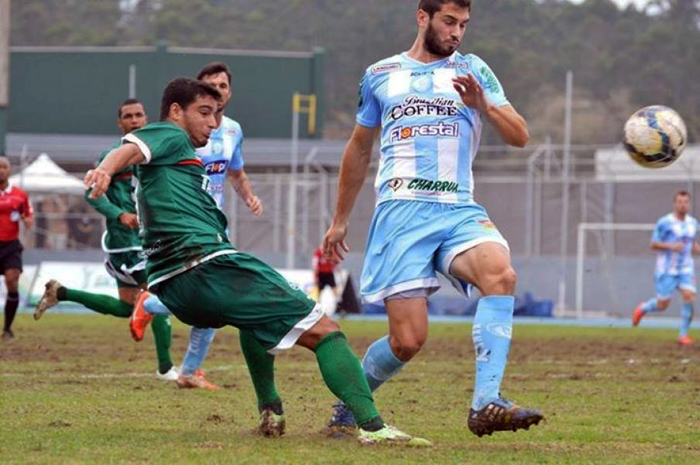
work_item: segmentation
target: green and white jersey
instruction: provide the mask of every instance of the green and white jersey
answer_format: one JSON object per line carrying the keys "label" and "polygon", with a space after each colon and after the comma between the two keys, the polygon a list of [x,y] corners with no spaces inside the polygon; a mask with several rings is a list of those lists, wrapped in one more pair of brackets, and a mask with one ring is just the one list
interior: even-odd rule
{"label": "green and white jersey", "polygon": [[[113,176],[109,187],[105,194],[96,199],[89,198],[90,191],[86,191],[85,196],[86,201],[106,218],[106,230],[102,238],[102,247],[104,251],[111,254],[138,251],[142,250],[138,229],[130,229],[119,221],[119,216],[124,213],[136,213],[136,208],[134,196],[134,181],[135,171],[134,167],[130,166]],[[120,146],[122,142],[118,142],[108,150],[101,154],[96,165],[97,167],[111,151]]]}
{"label": "green and white jersey", "polygon": [[138,180],[137,197],[140,218],[143,229],[143,247],[148,260],[147,271],[150,287],[218,256],[236,253],[226,234],[227,220],[209,193],[209,179],[201,162],[197,157],[188,135],[181,127],[169,122],[157,122],[124,136],[123,143],[136,143],[146,159],[137,169]]}

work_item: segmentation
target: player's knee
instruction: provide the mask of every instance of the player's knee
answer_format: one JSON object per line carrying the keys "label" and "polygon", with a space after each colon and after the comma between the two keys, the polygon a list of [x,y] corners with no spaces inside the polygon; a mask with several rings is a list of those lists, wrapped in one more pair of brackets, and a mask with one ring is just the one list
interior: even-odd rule
{"label": "player's knee", "polygon": [[668,308],[670,304],[670,300],[659,300],[657,303],[658,309],[662,311],[667,309]]}
{"label": "player's knee", "polygon": [[417,355],[426,341],[427,336],[419,335],[402,335],[404,336],[390,338],[390,342],[392,351],[396,357],[403,362],[407,362]]}
{"label": "player's knee", "polygon": [[512,295],[515,291],[517,280],[517,275],[515,271],[511,266],[507,266],[500,271],[491,275],[485,280],[486,282],[481,290],[486,295]]}
{"label": "player's knee", "polygon": [[18,292],[19,282],[19,277],[13,278],[15,277],[11,278],[6,278],[5,282],[7,290],[10,293],[16,293]]}

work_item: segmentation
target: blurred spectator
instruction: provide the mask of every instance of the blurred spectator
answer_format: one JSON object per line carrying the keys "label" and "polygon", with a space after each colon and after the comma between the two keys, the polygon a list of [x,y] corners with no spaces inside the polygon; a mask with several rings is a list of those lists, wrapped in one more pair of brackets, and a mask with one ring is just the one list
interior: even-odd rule
{"label": "blurred spectator", "polygon": [[92,211],[84,200],[80,199],[72,204],[68,211],[66,221],[68,229],[68,244],[70,248],[78,249],[95,248],[100,248],[101,235],[100,220],[91,215]]}

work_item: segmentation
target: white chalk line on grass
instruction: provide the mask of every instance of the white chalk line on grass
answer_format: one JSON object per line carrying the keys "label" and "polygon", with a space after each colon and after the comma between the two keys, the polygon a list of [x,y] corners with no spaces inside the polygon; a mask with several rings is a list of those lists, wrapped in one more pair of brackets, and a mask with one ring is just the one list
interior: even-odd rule
{"label": "white chalk line on grass", "polygon": [[[83,379],[103,379],[126,378],[156,378],[153,372],[127,372],[125,373],[105,373],[87,374],[79,375],[78,378]],[[242,365],[227,365],[225,366],[218,366],[207,370],[208,373],[224,372],[246,367]],[[13,378],[33,377],[36,376],[36,373],[0,373],[0,377]],[[69,373],[49,373],[47,374],[43,374],[42,377],[59,378],[74,376]]]}

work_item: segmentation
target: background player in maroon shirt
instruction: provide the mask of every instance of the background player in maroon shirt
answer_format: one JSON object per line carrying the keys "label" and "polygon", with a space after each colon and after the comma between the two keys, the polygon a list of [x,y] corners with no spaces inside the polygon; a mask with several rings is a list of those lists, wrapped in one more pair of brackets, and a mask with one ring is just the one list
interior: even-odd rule
{"label": "background player in maroon shirt", "polygon": [[339,297],[336,286],[337,286],[334,274],[334,271],[339,262],[334,259],[329,259],[324,257],[322,247],[320,246],[314,251],[313,262],[313,268],[315,279],[319,294],[319,300],[322,291],[328,285],[334,293],[336,299]]}
{"label": "background player in maroon shirt", "polygon": [[19,188],[8,185],[11,168],[9,160],[5,157],[0,157],[0,273],[4,274],[7,291],[7,296],[4,311],[4,325],[2,339],[7,340],[14,337],[11,327],[18,308],[19,300],[18,288],[19,278],[22,272],[22,254],[23,248],[19,238],[19,223],[21,219],[27,228],[31,228],[33,224],[33,212],[27,193]]}

